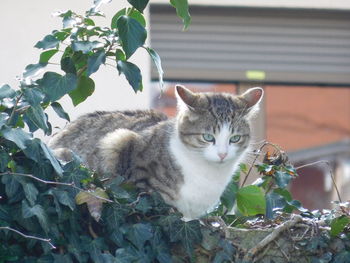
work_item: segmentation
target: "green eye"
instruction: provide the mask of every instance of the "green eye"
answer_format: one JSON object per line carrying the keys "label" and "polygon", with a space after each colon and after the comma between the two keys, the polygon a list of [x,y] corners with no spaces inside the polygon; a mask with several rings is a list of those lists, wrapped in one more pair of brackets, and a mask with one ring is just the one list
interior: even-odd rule
{"label": "green eye", "polygon": [[242,135],[235,135],[230,138],[230,143],[237,143],[239,140],[240,142],[241,136]]}
{"label": "green eye", "polygon": [[210,142],[215,142],[215,139],[213,135],[209,134],[203,134],[202,136],[205,141]]}

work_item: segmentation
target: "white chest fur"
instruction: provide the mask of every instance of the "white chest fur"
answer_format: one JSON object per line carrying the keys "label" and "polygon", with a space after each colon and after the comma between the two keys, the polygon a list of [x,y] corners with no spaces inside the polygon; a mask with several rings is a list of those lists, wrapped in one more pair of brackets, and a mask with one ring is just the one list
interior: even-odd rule
{"label": "white chest fur", "polygon": [[215,163],[209,162],[200,156],[200,153],[194,152],[188,149],[181,143],[177,137],[171,139],[170,144],[170,148],[175,159],[178,165],[182,168],[182,172],[184,177],[184,182],[179,191],[179,198],[172,203],[184,216],[186,220],[197,218],[214,208],[218,203],[221,195],[229,182],[233,174],[239,158],[235,161],[232,161],[228,163]]}

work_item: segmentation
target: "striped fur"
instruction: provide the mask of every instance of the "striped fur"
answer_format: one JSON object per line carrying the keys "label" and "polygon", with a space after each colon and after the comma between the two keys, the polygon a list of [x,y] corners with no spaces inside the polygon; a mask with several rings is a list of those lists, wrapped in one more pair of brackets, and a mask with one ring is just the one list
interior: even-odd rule
{"label": "striped fur", "polygon": [[[87,165],[101,175],[111,177],[121,175],[144,190],[158,191],[168,203],[174,206],[182,213],[186,219],[198,218],[215,206],[231,177],[237,165],[244,157],[250,143],[250,133],[249,118],[262,96],[262,89],[256,89],[249,91],[241,96],[234,96],[230,94],[202,93],[193,93],[180,85],[176,89],[179,105],[178,116],[174,119],[169,119],[163,114],[151,110],[143,111],[131,111],[97,112],[85,115],[70,124],[63,130],[53,137],[49,144],[58,157],[66,161],[70,159],[71,150],[80,156]],[[203,134],[211,133],[215,138],[216,142],[209,142],[203,139]],[[240,135],[240,140],[235,143],[229,143],[230,138],[235,135]]]}

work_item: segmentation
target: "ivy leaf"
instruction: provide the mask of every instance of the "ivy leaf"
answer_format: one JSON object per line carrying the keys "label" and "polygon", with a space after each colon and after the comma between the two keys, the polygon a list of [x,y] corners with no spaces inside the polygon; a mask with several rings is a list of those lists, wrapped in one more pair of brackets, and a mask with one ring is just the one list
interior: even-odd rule
{"label": "ivy leaf", "polygon": [[266,194],[266,218],[269,219],[273,219],[276,211],[280,211],[284,209],[287,204],[285,199],[280,195],[274,192],[273,192]]}
{"label": "ivy leaf", "polygon": [[125,248],[119,248],[116,250],[116,254],[117,262],[120,263],[140,262],[145,263],[151,263],[151,259],[148,258],[146,254],[141,251],[138,250],[132,246],[129,246]]}
{"label": "ivy leaf", "polygon": [[153,236],[153,233],[151,225],[147,224],[138,223],[133,225],[127,230],[127,231],[126,235],[127,239],[131,241],[139,250],[143,250],[142,249],[146,241],[151,240]]}
{"label": "ivy leaf", "polygon": [[200,224],[198,220],[194,220],[186,222],[184,222],[180,220],[181,221],[176,221],[175,225],[171,227],[173,231],[170,232],[170,238],[172,242],[180,240],[180,241],[182,245],[185,249],[188,255],[192,258],[194,251],[194,247],[195,245],[200,243],[202,239],[202,236],[200,228]]}
{"label": "ivy leaf", "polygon": [[38,197],[39,192],[35,186],[32,183],[24,182],[22,185],[25,195],[30,204],[30,205],[34,206],[35,204],[36,199],[37,201],[37,195]]}
{"label": "ivy leaf", "polygon": [[94,81],[90,78],[83,75],[78,79],[78,83],[76,88],[69,93],[70,98],[71,98],[74,105],[75,106],[83,102],[90,96],[91,96],[95,89],[95,85]]}
{"label": "ivy leaf", "polygon": [[158,73],[160,87],[163,88],[164,83],[163,80],[163,74],[164,74],[161,63],[161,60],[159,56],[152,48],[146,47],[145,48],[148,52],[157,69]]}
{"label": "ivy leaf", "polygon": [[238,189],[238,184],[233,179],[227,186],[220,199],[222,204],[227,208],[227,211],[231,211],[233,207],[236,200],[236,196]]}
{"label": "ivy leaf", "polygon": [[40,56],[39,62],[40,64],[44,64],[48,63],[51,58],[58,52],[58,49],[51,49],[53,50],[48,50],[41,53]]}
{"label": "ivy leaf", "polygon": [[254,185],[250,185],[239,189],[237,193],[237,206],[240,212],[245,216],[252,216],[260,214],[265,214],[266,208],[266,202],[264,194],[261,188],[258,187]]}
{"label": "ivy leaf", "polygon": [[41,205],[37,205],[30,207],[25,199],[22,202],[22,214],[23,218],[29,218],[34,216],[38,219],[39,223],[45,232],[47,233],[49,230],[48,218],[45,212],[45,211]]}
{"label": "ivy leaf", "polygon": [[186,30],[190,24],[191,22],[191,17],[189,13],[188,1],[186,0],[170,0],[170,2],[176,9],[176,10],[178,17],[182,18],[184,26],[183,29]]}
{"label": "ivy leaf", "polygon": [[7,166],[10,160],[9,152],[8,154],[4,149],[0,149],[0,172],[2,173],[7,170]]}
{"label": "ivy leaf", "polygon": [[40,105],[40,104],[43,100],[45,96],[38,88],[25,88],[21,91],[23,91],[23,95],[26,100],[31,106],[35,106]]}
{"label": "ivy leaf", "polygon": [[98,222],[101,217],[102,208],[102,204],[106,202],[105,200],[101,199],[101,198],[108,199],[108,196],[104,190],[100,188],[96,188],[95,190],[91,190],[88,192],[79,192],[76,196],[75,198],[76,204],[80,205],[84,203],[86,203],[88,207],[88,209],[92,217]]}
{"label": "ivy leaf", "polygon": [[1,181],[5,186],[5,192],[8,198],[12,198],[19,192],[21,184],[16,180],[16,177],[12,175],[4,175],[1,177]]}
{"label": "ivy leaf", "polygon": [[62,106],[57,102],[53,102],[52,104],[51,102],[51,106],[59,117],[68,121],[70,121],[70,117],[69,116],[64,110]]}
{"label": "ivy leaf", "polygon": [[334,237],[340,234],[344,229],[350,222],[350,217],[345,215],[338,217],[333,219],[331,222],[331,228],[330,233],[332,237]]}
{"label": "ivy leaf", "polygon": [[140,47],[144,44],[147,36],[147,32],[145,28],[135,19],[128,16],[121,16],[117,21],[117,26],[119,35],[123,49],[125,52],[127,58],[128,58]]}
{"label": "ivy leaf", "polygon": [[54,189],[53,190],[52,192],[59,202],[60,203],[64,205],[69,207],[73,212],[75,208],[75,206],[76,208],[74,199],[70,196],[69,195],[67,191]]}
{"label": "ivy leaf", "polygon": [[73,90],[77,87],[77,77],[74,75],[69,73],[64,76],[61,76],[60,74],[53,72],[46,72],[41,80],[38,81],[40,87],[50,101],[55,101],[59,99],[66,94]]}
{"label": "ivy leaf", "polygon": [[4,99],[5,98],[13,98],[16,94],[15,90],[12,89],[9,85],[5,84],[0,87],[0,100]]}
{"label": "ivy leaf", "polygon": [[142,13],[147,5],[149,1],[150,0],[128,0],[129,3],[140,12]]}
{"label": "ivy leaf", "polygon": [[48,35],[44,37],[44,39],[36,43],[35,47],[41,49],[45,50],[48,49],[57,47],[60,41],[54,36],[52,35]]}
{"label": "ivy leaf", "polygon": [[140,69],[134,64],[130,62],[126,61],[118,61],[117,64],[117,68],[119,72],[119,76],[120,74],[124,74],[127,80],[134,90],[135,92],[143,90],[142,89],[142,78]]}
{"label": "ivy leaf", "polygon": [[87,75],[89,76],[97,71],[98,71],[99,68],[101,64],[105,64],[106,59],[106,55],[104,51],[105,50],[100,50],[88,58]]}
{"label": "ivy leaf", "polygon": [[83,54],[87,54],[88,53],[94,49],[101,48],[104,46],[103,43],[96,41],[75,41],[72,43],[72,47],[73,51],[82,51]]}
{"label": "ivy leaf", "polygon": [[120,17],[124,15],[126,15],[137,20],[144,28],[146,25],[146,21],[142,13],[135,9],[124,8],[116,13],[113,17],[111,21],[111,28],[113,29],[117,29],[117,22]]}
{"label": "ivy leaf", "polygon": [[65,57],[63,58],[62,58],[60,63],[61,65],[61,69],[66,73],[71,73],[75,75],[76,75],[77,72],[74,61],[73,60],[71,57]]}
{"label": "ivy leaf", "polygon": [[26,78],[30,77],[34,77],[40,73],[42,69],[46,67],[47,63],[40,63],[36,64],[31,64],[27,66],[26,67],[24,72],[23,73],[23,77]]}
{"label": "ivy leaf", "polygon": [[35,126],[41,129],[45,132],[46,135],[50,133],[49,132],[50,130],[48,125],[47,124],[47,118],[41,106],[40,105],[36,105],[28,108],[25,114]]}
{"label": "ivy leaf", "polygon": [[15,143],[19,148],[23,150],[24,149],[26,148],[26,143],[32,139],[32,135],[24,131],[20,128],[12,128],[5,126],[1,129],[1,132],[4,138]]}
{"label": "ivy leaf", "polygon": [[289,174],[285,172],[280,171],[276,171],[274,175],[274,176],[276,180],[276,184],[277,184],[279,188],[284,188],[288,185],[292,178],[293,177]]}

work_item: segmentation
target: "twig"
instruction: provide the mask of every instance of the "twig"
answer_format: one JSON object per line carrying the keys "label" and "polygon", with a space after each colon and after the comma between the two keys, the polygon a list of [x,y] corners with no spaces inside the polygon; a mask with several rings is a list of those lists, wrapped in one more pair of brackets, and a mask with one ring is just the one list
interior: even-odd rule
{"label": "twig", "polygon": [[296,167],[295,166],[295,170],[297,170],[305,167],[312,166],[318,164],[327,164],[325,165],[329,168],[329,172],[335,189],[338,197],[339,202],[342,203],[342,199],[341,198],[340,193],[336,184],[334,177],[332,168],[329,162],[325,160],[321,160],[317,161],[307,164]]}
{"label": "twig", "polygon": [[42,183],[49,184],[59,185],[68,186],[78,190],[82,192],[84,192],[90,195],[96,197],[94,198],[100,199],[107,202],[111,203],[115,202],[111,200],[94,194],[93,193],[86,190],[80,188],[75,185],[74,182],[68,183],[57,182],[53,181],[49,181],[38,178],[30,174],[28,174],[7,172],[5,173],[0,173],[0,177],[2,175],[14,175],[28,177],[38,181]]}
{"label": "twig", "polygon": [[46,239],[33,236],[29,235],[27,235],[19,231],[14,229],[7,226],[3,227],[0,227],[0,229],[8,230],[16,233],[20,235],[25,238],[33,239],[41,241],[46,242],[51,246],[51,249],[56,249],[56,248],[51,242],[50,243],[51,239]]}
{"label": "twig", "polygon": [[257,152],[258,154],[257,153],[247,173],[241,185],[241,189],[244,186],[251,172],[253,167],[254,167],[254,165],[258,158],[261,151],[266,145],[270,144],[269,142],[265,141],[264,142],[262,146],[261,145]]}
{"label": "twig", "polygon": [[254,247],[249,250],[245,256],[243,260],[244,261],[251,262],[254,257],[262,250],[277,238],[279,234],[288,229],[292,227],[301,221],[302,221],[302,217],[298,215],[294,215],[294,217],[276,228],[272,233],[267,236]]}

